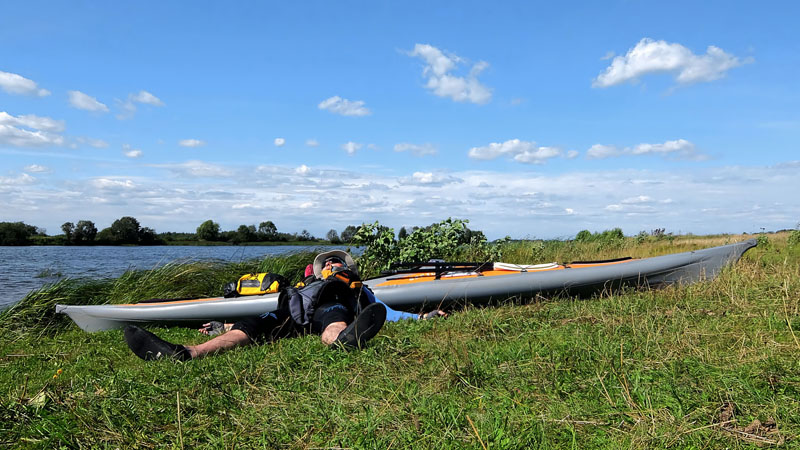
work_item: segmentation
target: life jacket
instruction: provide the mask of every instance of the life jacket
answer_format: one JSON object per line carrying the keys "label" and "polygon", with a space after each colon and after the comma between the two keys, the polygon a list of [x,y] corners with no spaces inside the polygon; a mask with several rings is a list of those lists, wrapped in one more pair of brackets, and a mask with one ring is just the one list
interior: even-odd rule
{"label": "life jacket", "polygon": [[315,313],[319,305],[337,303],[341,304],[356,316],[364,306],[372,302],[371,297],[363,291],[365,288],[358,277],[351,271],[346,270],[337,272],[325,279],[316,279],[302,287],[291,287],[286,289],[282,296],[282,303],[287,304],[292,318],[298,324],[302,326],[309,326]]}

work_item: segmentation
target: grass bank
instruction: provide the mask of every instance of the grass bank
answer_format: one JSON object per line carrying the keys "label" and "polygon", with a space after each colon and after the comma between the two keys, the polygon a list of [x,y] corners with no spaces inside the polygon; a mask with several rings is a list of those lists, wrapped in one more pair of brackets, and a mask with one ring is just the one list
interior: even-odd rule
{"label": "grass bank", "polygon": [[[0,445],[37,448],[68,447],[177,448],[217,447],[492,448],[745,448],[772,443],[795,447],[800,428],[800,279],[800,249],[787,246],[785,234],[773,235],[714,281],[656,291],[630,291],[592,299],[554,298],[530,304],[462,310],[441,321],[389,323],[366,350],[349,353],[331,352],[312,336],[241,349],[211,358],[183,363],[167,361],[144,363],[126,349],[120,330],[88,334],[51,313],[53,303],[131,302],[145,298],[214,294],[224,282],[253,269],[296,275],[314,256],[307,254],[228,265],[174,265],[152,271],[128,272],[119,279],[100,281],[65,280],[33,294],[2,316],[0,331]],[[713,246],[744,239],[738,235],[606,243],[516,242],[504,249],[504,261],[520,263],[657,255]],[[172,341],[198,343],[206,339],[190,329],[165,328],[154,331]]]}

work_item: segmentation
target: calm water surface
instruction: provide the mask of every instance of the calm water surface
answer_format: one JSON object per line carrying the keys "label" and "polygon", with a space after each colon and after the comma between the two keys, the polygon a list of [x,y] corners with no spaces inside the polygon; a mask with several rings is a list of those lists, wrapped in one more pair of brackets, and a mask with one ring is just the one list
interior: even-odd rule
{"label": "calm water surface", "polygon": [[0,245],[0,310],[20,300],[30,291],[64,277],[87,277],[96,278],[117,277],[129,269],[150,269],[177,260],[212,260],[237,261],[293,252],[342,247],[256,246],[170,246],[136,247],[103,246],[81,247],[55,246],[5,247]]}

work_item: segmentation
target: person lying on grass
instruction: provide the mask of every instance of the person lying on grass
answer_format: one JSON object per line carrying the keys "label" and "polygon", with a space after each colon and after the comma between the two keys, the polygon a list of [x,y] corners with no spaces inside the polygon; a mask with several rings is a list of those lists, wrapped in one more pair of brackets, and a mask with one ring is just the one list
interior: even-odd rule
{"label": "person lying on grass", "polygon": [[[333,348],[352,349],[362,347],[379,332],[387,318],[387,306],[375,298],[371,291],[359,284],[357,268],[350,255],[342,251],[335,250],[317,255],[313,264],[314,280],[301,288],[288,288],[277,310],[254,317],[244,319],[224,328],[225,332],[202,344],[189,346],[170,343],[150,332],[133,325],[127,326],[124,331],[126,343],[135,354],[145,360],[172,358],[183,361],[217,353],[237,347],[263,341],[269,342],[281,338],[300,335],[307,332],[320,335],[323,343]],[[390,321],[412,318],[425,319],[440,316],[446,317],[446,313],[438,310],[419,316],[390,309]]]}

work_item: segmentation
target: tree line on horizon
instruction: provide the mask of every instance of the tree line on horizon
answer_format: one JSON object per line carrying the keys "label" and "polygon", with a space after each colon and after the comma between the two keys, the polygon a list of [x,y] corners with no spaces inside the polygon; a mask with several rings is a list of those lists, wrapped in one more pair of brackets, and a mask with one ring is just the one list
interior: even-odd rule
{"label": "tree line on horizon", "polygon": [[[198,226],[195,233],[187,232],[169,232],[157,233],[153,228],[143,227],[135,217],[125,216],[114,221],[109,227],[99,230],[92,220],[80,220],[76,223],[66,222],[61,225],[62,234],[48,235],[45,229],[22,222],[0,222],[0,245],[5,246],[36,245],[164,245],[183,242],[190,243],[226,243],[237,245],[245,243],[266,242],[318,242],[324,240],[314,236],[305,229],[298,233],[280,232],[272,221],[261,222],[258,226],[241,224],[236,230],[222,230],[219,224],[211,220],[206,220]],[[345,244],[350,242],[360,226],[349,225],[339,233],[332,228],[326,235],[326,240],[333,244]]]}
{"label": "tree line on horizon", "polygon": [[[164,245],[180,243],[226,243],[234,245],[262,242],[329,242],[333,244],[350,244],[362,225],[349,225],[339,232],[334,229],[329,230],[323,239],[314,236],[304,229],[299,233],[280,232],[272,221],[263,221],[256,225],[240,225],[236,230],[222,230],[218,223],[210,219],[203,222],[198,226],[195,233],[187,232],[166,232],[158,233],[152,228],[142,226],[135,217],[125,216],[114,221],[109,227],[99,230],[92,220],[80,220],[76,222],[66,222],[61,225],[62,234],[48,235],[45,229],[20,222],[0,222],[0,245],[5,246],[36,245],[73,245],[77,246],[98,245]],[[428,228],[415,226],[408,229],[401,227],[396,237],[401,240],[417,230]]]}

